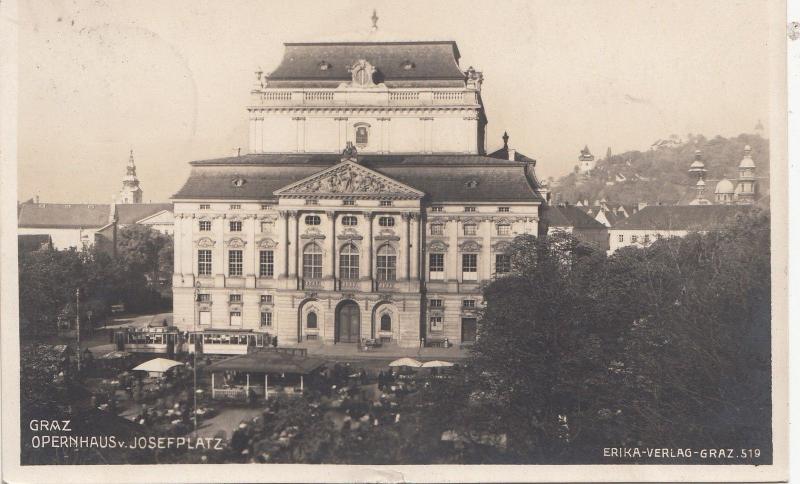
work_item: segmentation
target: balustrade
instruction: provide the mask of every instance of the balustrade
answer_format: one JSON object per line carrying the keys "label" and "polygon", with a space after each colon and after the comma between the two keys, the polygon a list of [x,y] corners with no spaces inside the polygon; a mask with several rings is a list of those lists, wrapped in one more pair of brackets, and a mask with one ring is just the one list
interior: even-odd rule
{"label": "balustrade", "polygon": [[[351,93],[346,91],[341,93],[341,97],[337,97],[334,90],[320,90],[298,91],[275,89],[260,91],[260,100],[263,105],[285,106],[290,105],[330,105],[334,104],[351,105],[357,105],[362,103],[364,99],[362,94],[353,97]],[[473,104],[477,102],[475,92],[458,90],[432,91],[403,90],[388,92],[388,104],[401,106],[410,105],[450,105]],[[386,96],[386,92],[375,92],[375,96]],[[386,98],[384,97],[382,102],[386,102]]]}

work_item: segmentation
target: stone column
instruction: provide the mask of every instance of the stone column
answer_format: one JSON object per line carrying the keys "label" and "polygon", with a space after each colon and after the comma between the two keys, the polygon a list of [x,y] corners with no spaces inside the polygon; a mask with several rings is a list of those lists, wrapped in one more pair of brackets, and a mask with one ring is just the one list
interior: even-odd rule
{"label": "stone column", "polygon": [[412,257],[411,252],[412,248],[411,229],[411,220],[412,214],[409,212],[402,212],[402,219],[404,223],[402,238],[404,239],[403,247],[404,255],[403,279],[407,281],[410,279],[411,271],[411,261]]}
{"label": "stone column", "polygon": [[280,268],[279,277],[283,279],[287,277],[289,272],[289,257],[290,259],[289,250],[289,213],[284,210],[279,211],[280,225],[277,229],[279,233],[279,238],[278,245],[282,254],[280,261]]}
{"label": "stone column", "polygon": [[460,255],[458,248],[458,237],[460,228],[460,224],[459,220],[454,218],[447,221],[446,228],[448,235],[448,242],[449,246],[446,258],[445,277],[448,281],[460,281],[459,259]]}
{"label": "stone column", "polygon": [[257,261],[258,255],[258,249],[255,242],[256,230],[256,216],[252,214],[244,215],[243,228],[245,231],[246,243],[243,256],[243,263],[246,264],[243,268],[243,274],[247,277],[248,285],[251,281],[251,278],[254,279],[258,273],[258,265]]}
{"label": "stone column", "polygon": [[329,222],[329,229],[328,236],[330,241],[329,244],[329,249],[330,253],[328,257],[324,259],[323,276],[324,279],[331,279],[335,280],[336,276],[336,232],[335,228],[336,220],[336,211],[326,211],[326,215]]}
{"label": "stone column", "polygon": [[491,218],[488,218],[479,223],[480,230],[483,234],[482,243],[482,250],[481,250],[479,263],[481,268],[481,273],[479,273],[479,281],[491,279],[492,275],[493,253],[491,243],[491,236],[493,223]]}
{"label": "stone column", "polygon": [[420,226],[421,216],[417,213],[411,213],[411,218],[410,222],[411,230],[411,240],[413,245],[411,248],[412,254],[410,254],[411,259],[410,270],[410,279],[419,281],[419,264],[422,253],[422,245],[420,239]]}
{"label": "stone column", "polygon": [[225,230],[226,216],[223,214],[214,216],[214,236],[215,242],[214,247],[215,249],[212,260],[213,272],[216,276],[225,275],[225,243],[224,236]]}
{"label": "stone column", "polygon": [[182,237],[184,214],[175,214],[175,229],[173,235],[173,267],[174,265],[173,275],[183,276],[182,256],[183,250],[183,237]]}
{"label": "stone column", "polygon": [[288,271],[288,278],[296,278],[298,274],[297,270],[298,254],[298,211],[289,211],[288,214],[289,236],[288,234],[289,246]]}
{"label": "stone column", "polygon": [[374,257],[373,252],[373,225],[374,213],[368,212],[363,214],[367,225],[367,232],[366,255],[367,265],[366,278],[371,281],[371,287],[374,287],[374,282],[372,282],[373,276]]}

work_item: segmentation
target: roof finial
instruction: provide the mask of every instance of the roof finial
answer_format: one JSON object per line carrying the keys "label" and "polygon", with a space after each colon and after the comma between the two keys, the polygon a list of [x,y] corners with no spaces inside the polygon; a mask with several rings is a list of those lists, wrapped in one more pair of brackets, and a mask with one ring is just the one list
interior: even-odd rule
{"label": "roof finial", "polygon": [[508,146],[509,134],[508,136],[507,131],[505,131],[503,136],[502,137],[504,144],[504,148],[507,148]]}
{"label": "roof finial", "polygon": [[375,31],[378,29],[377,23],[379,18],[377,15],[376,10],[377,9],[373,9],[373,13],[371,18],[372,22],[372,30]]}

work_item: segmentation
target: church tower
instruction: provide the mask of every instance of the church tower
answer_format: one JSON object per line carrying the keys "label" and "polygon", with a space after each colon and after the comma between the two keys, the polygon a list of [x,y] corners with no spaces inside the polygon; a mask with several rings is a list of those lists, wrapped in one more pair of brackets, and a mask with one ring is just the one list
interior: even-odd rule
{"label": "church tower", "polygon": [[748,144],[744,149],[744,156],[739,165],[739,175],[737,189],[737,203],[746,205],[753,204],[755,200],[755,184],[756,180],[755,173],[755,165],[751,155],[751,148]]}
{"label": "church tower", "polygon": [[133,154],[133,150],[131,150],[126,170],[126,174],[123,180],[123,186],[117,198],[117,203],[127,204],[136,203],[142,203],[142,190],[139,184],[139,180],[136,174],[136,169]]}
{"label": "church tower", "polygon": [[707,170],[702,159],[702,153],[699,149],[695,151],[695,158],[689,169],[690,176],[698,178],[695,187],[696,192],[695,199],[690,202],[690,205],[709,205],[712,203],[705,198],[705,191],[706,187],[705,178]]}

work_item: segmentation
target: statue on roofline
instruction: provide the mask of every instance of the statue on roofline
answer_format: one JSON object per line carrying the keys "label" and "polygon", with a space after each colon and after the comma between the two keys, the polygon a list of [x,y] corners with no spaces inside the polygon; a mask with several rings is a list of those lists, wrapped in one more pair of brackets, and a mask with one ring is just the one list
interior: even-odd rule
{"label": "statue on roofline", "polygon": [[350,141],[346,142],[346,146],[342,152],[342,161],[357,161],[357,149],[354,144]]}

